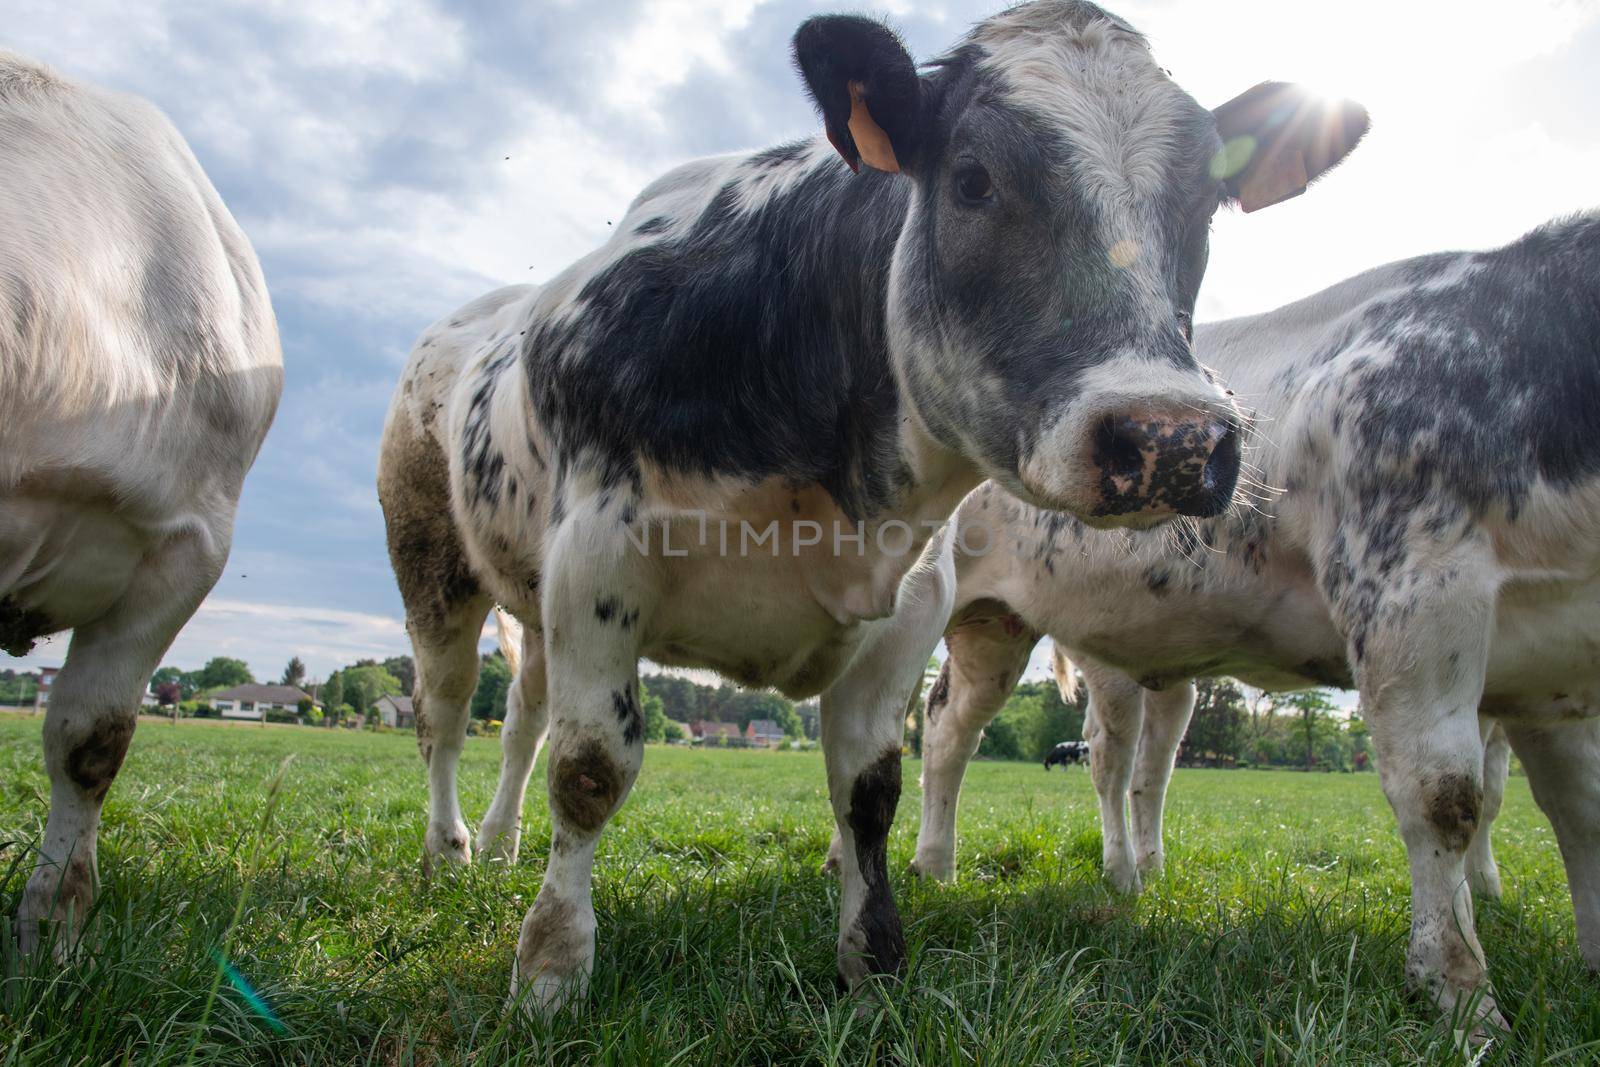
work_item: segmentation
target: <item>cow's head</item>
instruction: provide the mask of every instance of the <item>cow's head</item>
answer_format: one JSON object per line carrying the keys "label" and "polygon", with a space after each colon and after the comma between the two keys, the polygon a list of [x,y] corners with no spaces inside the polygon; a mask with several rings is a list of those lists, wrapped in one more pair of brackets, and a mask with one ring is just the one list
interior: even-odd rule
{"label": "cow's head", "polygon": [[1210,219],[1225,201],[1252,211],[1294,196],[1349,152],[1367,129],[1367,113],[1356,104],[1327,102],[1291,85],[1265,83],[1212,111],[1201,107],[1157,66],[1142,36],[1093,5],[1065,0],[1037,0],[981,22],[953,52],[919,72],[896,35],[877,22],[849,15],[812,18],[795,35],[795,56],[835,147],[851,167],[893,172],[912,189],[891,275],[889,318],[896,371],[913,407],[930,431],[1016,495],[1038,506],[1067,510],[1096,525],[1147,525],[1178,514],[1205,517],[1228,507],[1240,466],[1240,415],[1225,391],[1198,365],[1190,346],[1191,318],[1207,261]]}

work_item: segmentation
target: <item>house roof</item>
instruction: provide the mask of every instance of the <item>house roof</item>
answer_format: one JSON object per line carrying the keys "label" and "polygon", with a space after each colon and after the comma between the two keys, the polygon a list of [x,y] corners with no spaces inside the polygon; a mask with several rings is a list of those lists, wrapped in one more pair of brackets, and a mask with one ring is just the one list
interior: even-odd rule
{"label": "house roof", "polygon": [[704,721],[697,721],[690,724],[691,732],[699,736],[721,736],[736,737],[740,734],[737,724],[731,723]]}
{"label": "house roof", "polygon": [[757,719],[749,721],[748,730],[757,735],[780,736],[785,735],[783,730],[774,720]]}
{"label": "house roof", "polygon": [[412,696],[396,695],[386,695],[380,698],[379,703],[387,701],[399,712],[408,713],[414,713]]}
{"label": "house roof", "polygon": [[212,700],[234,700],[271,703],[296,704],[303,699],[310,699],[309,695],[297,687],[280,685],[265,685],[252,683],[214,691],[207,695]]}

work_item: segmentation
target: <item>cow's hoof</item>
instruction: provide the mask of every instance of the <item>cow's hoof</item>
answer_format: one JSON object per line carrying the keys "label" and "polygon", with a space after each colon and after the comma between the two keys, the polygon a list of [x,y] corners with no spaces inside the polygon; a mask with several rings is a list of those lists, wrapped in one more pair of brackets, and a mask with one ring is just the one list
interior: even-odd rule
{"label": "cow's hoof", "polygon": [[570,903],[542,890],[524,919],[520,933],[511,986],[512,1001],[530,1014],[547,1018],[586,995],[594,958],[595,924],[592,907]]}
{"label": "cow's hoof", "polygon": [[1137,872],[1141,882],[1146,883],[1160,878],[1164,870],[1164,855],[1158,851],[1141,857],[1137,865]]}
{"label": "cow's hoof", "polygon": [[1132,867],[1113,866],[1105,869],[1104,876],[1105,880],[1112,889],[1118,893],[1131,896],[1136,896],[1142,892],[1143,886],[1138,870]]}
{"label": "cow's hoof", "polygon": [[476,845],[477,854],[481,863],[487,866],[510,866],[516,863],[520,849],[520,828],[515,826],[503,828],[484,825],[480,830]]}
{"label": "cow's hoof", "polygon": [[908,867],[911,874],[938,882],[949,882],[955,878],[956,866],[953,855],[930,851],[919,851]]}
{"label": "cow's hoof", "polygon": [[26,886],[17,912],[17,939],[20,953],[25,956],[48,948],[55,962],[65,965],[77,940],[83,919],[92,904],[94,875],[91,864],[75,857],[65,868],[65,873],[58,876],[55,868],[42,868],[34,872]]}
{"label": "cow's hoof", "polygon": [[464,824],[458,822],[453,826],[430,825],[425,836],[425,848],[423,868],[425,877],[432,877],[436,869],[454,866],[465,866],[471,862],[471,848],[467,829]]}
{"label": "cow's hoof", "polygon": [[825,859],[820,868],[822,875],[829,877],[838,877],[840,870],[840,862],[838,857],[834,854],[830,853]]}
{"label": "cow's hoof", "polygon": [[1502,895],[1502,885],[1497,865],[1492,865],[1472,871],[1470,877],[1471,886],[1474,893],[1483,898],[1493,900],[1499,900]]}

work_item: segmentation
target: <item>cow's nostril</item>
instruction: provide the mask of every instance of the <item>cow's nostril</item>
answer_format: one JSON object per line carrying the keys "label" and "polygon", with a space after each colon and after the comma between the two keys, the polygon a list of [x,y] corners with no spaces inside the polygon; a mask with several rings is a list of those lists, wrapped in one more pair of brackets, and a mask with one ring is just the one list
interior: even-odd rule
{"label": "cow's nostril", "polygon": [[1240,435],[1238,427],[1229,422],[1225,431],[1214,446],[1201,472],[1200,484],[1195,493],[1177,507],[1178,513],[1195,517],[1209,517],[1219,514],[1230,505],[1240,471]]}
{"label": "cow's nostril", "polygon": [[1144,467],[1142,445],[1149,435],[1143,433],[1138,423],[1128,417],[1107,415],[1098,423],[1094,434],[1093,457],[1096,467],[1104,474],[1111,477],[1139,479]]}

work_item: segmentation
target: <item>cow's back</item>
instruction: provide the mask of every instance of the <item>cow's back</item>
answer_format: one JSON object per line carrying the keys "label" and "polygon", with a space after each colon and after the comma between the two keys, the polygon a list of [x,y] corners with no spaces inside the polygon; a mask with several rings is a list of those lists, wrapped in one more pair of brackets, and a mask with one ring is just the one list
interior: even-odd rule
{"label": "cow's back", "polygon": [[[0,492],[39,472],[76,469],[122,492],[169,498],[180,486],[160,476],[177,472],[192,484],[212,472],[235,484],[252,460],[275,409],[283,375],[276,326],[255,254],[178,133],[160,113],[143,101],[75,83],[21,57],[0,51],[0,274],[0,409]],[[199,471],[194,461],[207,456],[214,457]]]}

